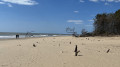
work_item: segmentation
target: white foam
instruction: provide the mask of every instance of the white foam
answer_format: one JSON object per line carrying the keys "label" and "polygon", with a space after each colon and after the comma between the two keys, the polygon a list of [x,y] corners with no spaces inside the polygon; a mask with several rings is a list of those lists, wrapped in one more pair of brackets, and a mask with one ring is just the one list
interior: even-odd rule
{"label": "white foam", "polygon": [[[7,36],[3,35],[5,36],[0,35],[0,39],[5,39],[16,38],[16,35],[5,35]],[[19,38],[25,38],[25,35],[20,35]]]}
{"label": "white foam", "polygon": [[6,39],[11,38],[15,38],[15,36],[13,35],[11,36],[0,36],[0,39]]}
{"label": "white foam", "polygon": [[59,36],[57,35],[52,35],[55,36]]}
{"label": "white foam", "polygon": [[39,35],[43,37],[49,36],[47,35]]}

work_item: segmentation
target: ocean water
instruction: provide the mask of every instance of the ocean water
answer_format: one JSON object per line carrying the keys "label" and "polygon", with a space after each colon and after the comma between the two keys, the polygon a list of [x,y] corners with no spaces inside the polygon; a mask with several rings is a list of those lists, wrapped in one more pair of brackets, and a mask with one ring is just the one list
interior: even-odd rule
{"label": "ocean water", "polygon": [[[16,38],[16,35],[0,35],[0,39],[12,39]],[[25,38],[25,36],[24,35],[20,35],[20,38]]]}
{"label": "ocean water", "polygon": [[[33,36],[27,35],[29,36],[23,35],[19,35],[19,38],[25,38],[32,37],[30,38],[35,37],[48,37],[50,35],[31,35]],[[16,37],[16,35],[0,35],[0,39],[15,39]],[[54,35],[52,36],[56,36],[58,35]]]}
{"label": "ocean water", "polygon": [[0,39],[6,39],[11,38],[15,38],[15,36],[11,35],[13,36],[5,35],[7,36],[1,35],[0,34]]}
{"label": "ocean water", "polygon": [[[16,38],[16,34],[19,34],[19,38],[23,38],[32,37],[49,37],[62,36],[70,36],[70,34],[57,34],[43,33],[24,33],[10,32],[0,32],[0,39],[15,39]],[[27,34],[27,35],[26,36],[26,34]]]}
{"label": "ocean water", "polygon": [[[19,38],[27,38],[30,37],[28,38],[32,37],[30,38],[35,37],[50,37],[63,36],[70,36],[68,35],[60,35],[48,34],[43,34],[39,35],[31,35],[33,36],[29,35],[25,36],[27,35],[19,35]],[[15,39],[16,37],[16,35],[0,35],[0,39]]]}

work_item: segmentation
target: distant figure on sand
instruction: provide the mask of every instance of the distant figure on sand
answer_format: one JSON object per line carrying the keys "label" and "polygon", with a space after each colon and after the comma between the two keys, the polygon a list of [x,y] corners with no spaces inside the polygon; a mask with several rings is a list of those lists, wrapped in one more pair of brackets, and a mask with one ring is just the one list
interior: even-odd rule
{"label": "distant figure on sand", "polygon": [[20,38],[19,37],[19,35],[16,35],[16,39]]}

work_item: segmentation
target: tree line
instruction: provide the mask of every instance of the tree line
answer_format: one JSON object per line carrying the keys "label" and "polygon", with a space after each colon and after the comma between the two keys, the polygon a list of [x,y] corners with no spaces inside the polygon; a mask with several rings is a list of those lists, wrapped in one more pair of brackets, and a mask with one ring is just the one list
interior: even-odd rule
{"label": "tree line", "polygon": [[94,20],[94,32],[93,30],[94,35],[119,35],[120,33],[120,9],[118,10],[114,13],[107,13],[97,14]]}
{"label": "tree line", "polygon": [[85,30],[84,28],[81,32],[82,34],[80,35],[85,36],[90,36],[88,35],[92,36],[91,35],[95,36],[104,35],[120,35],[120,9],[118,10],[114,13],[106,13],[98,14],[95,16],[93,26],[94,24],[94,31],[91,33],[89,33],[86,31]]}

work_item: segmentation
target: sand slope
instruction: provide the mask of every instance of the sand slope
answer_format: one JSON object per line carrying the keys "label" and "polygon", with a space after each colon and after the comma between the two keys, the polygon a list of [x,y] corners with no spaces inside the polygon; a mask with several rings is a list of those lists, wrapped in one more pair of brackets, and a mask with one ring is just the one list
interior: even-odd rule
{"label": "sand slope", "polygon": [[[47,37],[43,38],[35,38],[27,39],[9,40],[1,40],[0,43],[0,67],[120,67],[120,37],[83,37],[79,38],[69,37]],[[77,57],[73,55],[76,53],[74,53],[75,45],[78,45],[78,50],[80,50],[80,52]],[[105,52],[109,49],[110,49],[110,52],[108,53]],[[33,44],[37,45],[35,46],[37,47],[33,47]],[[70,43],[71,41],[71,45]]]}

